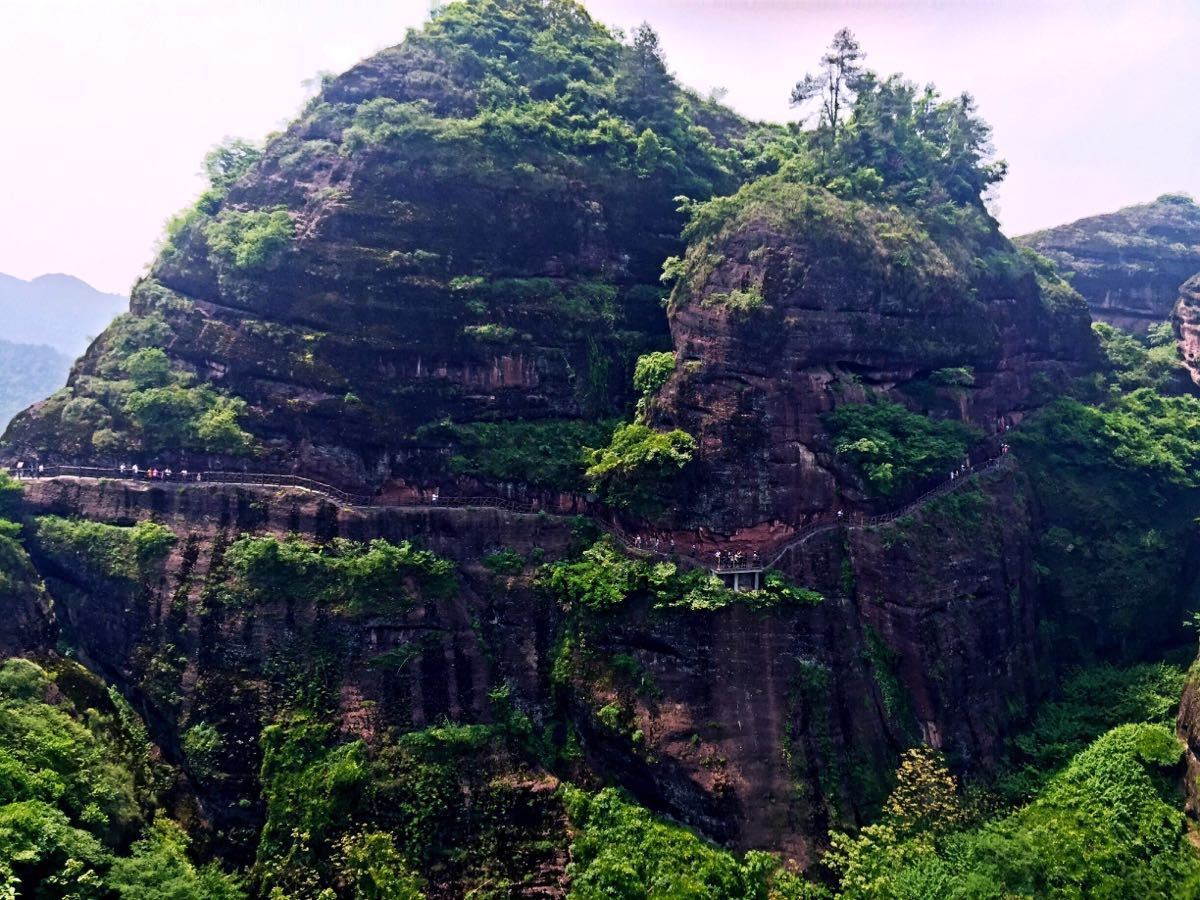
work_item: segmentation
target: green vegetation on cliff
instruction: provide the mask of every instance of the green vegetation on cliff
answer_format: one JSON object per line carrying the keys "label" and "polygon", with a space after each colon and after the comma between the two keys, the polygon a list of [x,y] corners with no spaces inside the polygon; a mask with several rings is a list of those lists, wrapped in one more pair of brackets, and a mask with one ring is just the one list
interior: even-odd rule
{"label": "green vegetation on cliff", "polygon": [[585,475],[593,489],[600,493],[606,501],[619,508],[626,508],[643,515],[652,514],[660,510],[673,481],[692,459],[696,448],[695,439],[678,429],[667,432],[656,431],[639,423],[620,424],[613,432],[610,443],[601,449],[585,449],[585,460],[588,464]]}
{"label": "green vegetation on cliff", "polygon": [[154,566],[160,564],[176,540],[175,534],[160,524],[144,521],[128,527],[116,526],[80,519],[69,519],[53,516],[42,516],[37,519],[37,542],[43,551],[63,561],[75,561],[105,577],[133,582],[145,581]]}
{"label": "green vegetation on cliff", "polygon": [[570,869],[572,900],[600,900],[659,896],[709,900],[806,900],[829,896],[824,890],[783,869],[774,855],[752,851],[742,859],[703,840],[688,829],[659,820],[610,787],[593,795],[571,786],[564,788],[565,805],[577,834],[571,846],[572,862]]}
{"label": "green vegetation on cliff", "polygon": [[817,592],[788,583],[779,572],[769,571],[764,574],[763,585],[759,590],[735,592],[725,587],[720,579],[701,569],[683,570],[670,560],[653,562],[640,557],[626,555],[606,537],[584,550],[577,560],[556,562],[545,566],[539,576],[542,586],[563,603],[595,613],[610,612],[637,598],[648,600],[655,607],[709,612],[738,602],[757,609],[782,603],[817,604],[824,598]]}
{"label": "green vegetation on cliff", "polygon": [[843,405],[824,417],[834,437],[837,456],[851,463],[862,475],[873,493],[884,496],[898,494],[911,487],[933,479],[941,481],[966,458],[969,447],[980,436],[978,431],[958,421],[948,420],[939,421],[911,412],[898,404],[882,400],[873,402]]}
{"label": "green vegetation on cliff", "polygon": [[198,867],[188,859],[185,831],[155,806],[173,774],[152,760],[145,730],[129,705],[115,692],[105,692],[90,675],[74,664],[62,663],[55,674],[26,659],[9,659],[0,666],[0,896],[46,900],[98,900],[115,897],[143,900],[237,900],[244,895],[236,883],[213,865]]}
{"label": "green vegetation on cliff", "polygon": [[1127,724],[1108,732],[1074,757],[1025,808],[971,827],[971,813],[956,793],[954,780],[937,759],[920,753],[907,759],[882,819],[853,837],[836,836],[828,862],[840,876],[840,897],[855,898],[1062,896],[1191,896],[1200,886],[1200,862],[1188,839],[1179,796],[1170,776],[1183,751],[1171,728],[1153,724]]}
{"label": "green vegetation on cliff", "polygon": [[425,597],[438,598],[454,594],[454,564],[406,541],[395,544],[379,538],[367,544],[337,538],[325,545],[312,544],[294,537],[281,541],[275,538],[244,535],[234,542],[224,555],[232,577],[220,590],[220,602],[236,606],[270,602],[315,600],[320,605],[353,614],[383,614],[403,612],[416,600],[410,588],[416,586]]}
{"label": "green vegetation on cliff", "polygon": [[455,450],[445,463],[447,472],[495,482],[519,483],[566,492],[582,492],[586,489],[584,447],[597,445],[609,438],[615,425],[614,421],[588,422],[573,420],[551,420],[547,421],[515,421],[456,423],[444,422],[423,426],[415,433],[419,441],[434,443],[444,442]]}
{"label": "green vegetation on cliff", "polygon": [[1010,440],[1032,482],[1044,523],[1036,553],[1047,602],[1049,623],[1060,660],[1079,659],[1115,649],[1119,659],[1133,659],[1150,648],[1181,640],[1180,622],[1200,604],[1200,591],[1189,565],[1195,518],[1200,512],[1196,467],[1200,460],[1200,400],[1193,396],[1166,397],[1146,387],[1097,406],[1071,399],[1058,399],[1010,434]]}

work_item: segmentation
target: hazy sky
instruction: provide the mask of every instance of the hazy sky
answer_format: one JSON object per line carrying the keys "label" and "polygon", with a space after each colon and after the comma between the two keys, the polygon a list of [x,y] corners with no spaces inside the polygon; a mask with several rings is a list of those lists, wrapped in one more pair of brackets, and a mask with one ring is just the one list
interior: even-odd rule
{"label": "hazy sky", "polygon": [[[398,42],[428,15],[429,0],[0,0],[0,107],[5,139],[0,142],[0,272],[27,278],[47,272],[72,273],[105,290],[125,292],[150,259],[164,222],[203,189],[199,165],[205,152],[227,134],[256,139],[283,125],[307,97],[304,82],[320,71],[340,71],[373,51]],[[994,129],[998,154],[1010,162],[1010,175],[998,192],[999,216],[1011,235],[1181,190],[1200,196],[1200,125],[1196,55],[1200,42],[1200,0],[1057,2],[1053,0],[854,0],[587,0],[586,5],[602,21],[628,29],[645,18],[659,31],[670,65],[685,83],[702,90],[722,85],[733,108],[753,118],[786,120],[789,86],[815,62],[834,31],[845,24],[857,33],[873,69],[936,83],[946,95],[971,90]]]}

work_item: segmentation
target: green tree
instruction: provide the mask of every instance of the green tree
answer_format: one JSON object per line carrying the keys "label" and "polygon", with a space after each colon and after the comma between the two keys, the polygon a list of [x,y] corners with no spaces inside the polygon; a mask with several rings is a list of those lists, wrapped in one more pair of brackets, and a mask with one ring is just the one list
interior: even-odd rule
{"label": "green tree", "polygon": [[138,390],[165,386],[170,380],[170,362],[165,352],[158,347],[138,349],[123,361],[124,369]]}
{"label": "green tree", "polygon": [[223,142],[215,147],[205,156],[203,167],[212,187],[224,191],[258,162],[262,155],[262,151],[251,143],[238,138],[226,138]]}
{"label": "green tree", "polygon": [[588,467],[585,473],[593,490],[602,491],[609,503],[645,514],[653,512],[661,507],[662,499],[674,479],[693,458],[696,448],[695,439],[682,430],[659,432],[639,423],[619,425],[614,431],[609,446],[599,449],[585,449],[584,454]]}
{"label": "green tree", "polygon": [[847,109],[852,103],[862,83],[864,71],[861,61],[865,56],[853,34],[846,28],[842,28],[835,35],[821,61],[823,71],[817,74],[808,73],[793,87],[790,98],[791,106],[801,107],[818,97],[820,101],[818,129],[829,134],[830,143],[836,143]]}

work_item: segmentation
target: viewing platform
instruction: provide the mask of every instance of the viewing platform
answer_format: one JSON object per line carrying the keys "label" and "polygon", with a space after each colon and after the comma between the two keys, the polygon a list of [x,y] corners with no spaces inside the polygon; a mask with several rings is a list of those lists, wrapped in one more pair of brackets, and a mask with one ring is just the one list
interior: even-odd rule
{"label": "viewing platform", "polygon": [[721,579],[725,586],[735,592],[743,592],[760,589],[763,585],[763,575],[765,568],[756,564],[751,566],[737,564],[728,566],[715,566],[710,569],[711,573]]}

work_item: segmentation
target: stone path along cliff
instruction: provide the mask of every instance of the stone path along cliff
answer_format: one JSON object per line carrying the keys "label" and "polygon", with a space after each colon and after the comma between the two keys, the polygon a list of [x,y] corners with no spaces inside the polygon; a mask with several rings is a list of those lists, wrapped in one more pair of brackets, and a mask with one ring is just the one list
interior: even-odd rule
{"label": "stone path along cliff", "polygon": [[[536,502],[494,496],[444,497],[434,493],[423,503],[388,502],[378,497],[345,491],[339,488],[298,475],[225,471],[188,472],[186,478],[180,473],[151,479],[144,470],[135,476],[128,471],[112,468],[54,465],[38,471],[8,467],[9,474],[18,480],[63,478],[130,483],[216,484],[293,487],[323,496],[340,505],[365,508],[375,507],[412,508],[446,507],[463,508],[494,508],[528,514],[567,515],[542,508]],[[722,553],[707,559],[653,545],[639,534],[631,534],[610,523],[596,519],[598,524],[623,547],[634,554],[673,560],[692,568],[708,568],[726,574],[749,573],[773,568],[814,537],[841,528],[858,529],[885,524],[912,513],[920,507],[965,485],[972,476],[998,468],[1008,460],[1007,454],[1002,452],[978,464],[965,468],[915,499],[894,510],[876,515],[830,513],[805,525],[780,546],[760,556],[757,561],[736,553],[725,556],[726,564],[722,565]]]}

